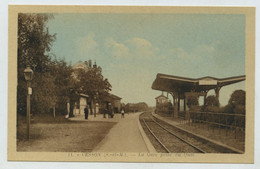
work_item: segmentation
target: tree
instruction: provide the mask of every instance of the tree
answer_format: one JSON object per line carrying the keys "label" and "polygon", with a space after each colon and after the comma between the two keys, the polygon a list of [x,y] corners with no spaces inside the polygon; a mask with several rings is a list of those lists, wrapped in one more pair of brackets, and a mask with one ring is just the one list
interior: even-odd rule
{"label": "tree", "polygon": [[74,79],[70,77],[72,77],[72,71],[71,66],[68,66],[64,59],[60,59],[60,60],[55,59],[52,63],[51,67],[50,68],[51,75],[54,77],[55,88],[55,92],[57,99],[55,103],[55,107],[57,111],[64,115],[67,114],[67,104],[69,101],[71,96],[70,94],[70,90],[73,89],[73,84],[75,84]]}
{"label": "tree", "polygon": [[205,105],[208,106],[214,106],[218,107],[219,105],[219,101],[217,97],[213,95],[211,95],[207,97],[205,101]]}
{"label": "tree", "polygon": [[53,77],[49,72],[41,73],[37,73],[37,71],[34,77],[34,82],[32,86],[32,87],[34,91],[32,97],[32,112],[36,114],[39,113],[46,113],[50,112],[50,108],[51,108],[56,104],[58,97],[57,99],[56,90],[55,77]]}
{"label": "tree", "polygon": [[[73,86],[72,95],[74,96],[80,93],[86,94],[94,101],[98,101],[96,102],[100,103],[105,100],[105,98],[109,95],[108,92],[111,91],[111,85],[108,81],[108,80],[104,78],[102,74],[102,70],[100,66],[97,67],[96,62],[92,67],[88,65],[88,69],[80,69],[74,70],[74,78],[75,80]],[[92,109],[92,107],[90,107],[91,114],[93,114]],[[84,62],[85,64],[88,62]],[[73,99],[72,102],[74,102]],[[93,104],[89,105],[92,106],[92,105]]]}
{"label": "tree", "polygon": [[231,95],[230,99],[229,100],[229,104],[241,105],[245,105],[245,96],[246,94],[244,90],[235,90]]}
{"label": "tree", "polygon": [[195,95],[191,95],[187,97],[187,105],[190,109],[192,106],[197,106],[198,104],[198,97]]}
{"label": "tree", "polygon": [[55,40],[56,35],[50,35],[46,26],[48,19],[52,17],[51,15],[41,14],[26,14],[20,13],[18,16],[18,68],[22,69],[22,71],[18,71],[18,77],[22,77],[22,73],[24,69],[27,65],[29,65],[33,68],[34,72],[47,72],[48,70],[48,65],[50,64],[51,60],[50,56],[46,53],[50,50],[52,42]]}
{"label": "tree", "polygon": [[220,112],[221,108],[220,110],[219,104],[220,106],[218,98],[216,96],[212,95],[211,95],[207,97],[205,101],[205,104],[202,108],[203,111],[210,112]]}
{"label": "tree", "polygon": [[246,110],[245,109],[245,100],[246,94],[244,90],[236,90],[231,94],[227,107],[226,105],[224,110],[226,113],[239,114],[245,114]]}
{"label": "tree", "polygon": [[[246,113],[245,104],[246,94],[244,90],[235,90],[231,95],[228,103],[229,104],[224,107],[224,113],[233,114],[244,114]],[[243,116],[236,116],[238,117],[232,116],[228,116],[228,120],[227,118],[228,124],[231,124],[235,122],[240,124],[238,125],[245,127],[245,118],[240,118]]]}
{"label": "tree", "polygon": [[105,80],[102,74],[102,70],[101,67],[93,67],[87,71],[83,70],[78,70],[77,77],[78,77],[78,81],[75,85],[77,90],[80,92],[87,94],[91,97],[94,98],[98,93],[99,97],[106,96],[107,96],[108,92],[111,91],[111,85],[106,78]]}
{"label": "tree", "polygon": [[46,26],[48,19],[52,17],[51,15],[39,14],[29,14],[20,13],[18,16],[18,54],[17,59],[18,71],[17,78],[18,76],[17,97],[17,112],[20,113],[25,114],[26,107],[26,103],[27,87],[24,78],[23,72],[27,65],[30,65],[35,74],[32,83],[33,90],[32,101],[32,108],[33,112],[43,112],[50,107],[56,101],[55,90],[54,78],[49,72],[51,60],[50,56],[48,55],[48,51],[50,51],[51,45],[55,39],[55,35],[50,35]]}

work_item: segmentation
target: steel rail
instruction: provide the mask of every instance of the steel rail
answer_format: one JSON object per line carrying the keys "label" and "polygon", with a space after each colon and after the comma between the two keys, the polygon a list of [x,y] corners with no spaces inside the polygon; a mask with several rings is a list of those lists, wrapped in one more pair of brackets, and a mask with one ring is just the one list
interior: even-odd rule
{"label": "steel rail", "polygon": [[202,153],[207,153],[205,151],[197,147],[191,143],[185,140],[179,136],[172,132],[167,129],[157,122],[152,118],[151,118],[154,122],[166,131],[173,135],[179,139],[192,147]]}
{"label": "steel rail", "polygon": [[157,141],[169,154],[170,152],[168,149],[158,138],[151,130],[149,126],[147,124],[145,120],[143,118],[143,121],[149,131]]}

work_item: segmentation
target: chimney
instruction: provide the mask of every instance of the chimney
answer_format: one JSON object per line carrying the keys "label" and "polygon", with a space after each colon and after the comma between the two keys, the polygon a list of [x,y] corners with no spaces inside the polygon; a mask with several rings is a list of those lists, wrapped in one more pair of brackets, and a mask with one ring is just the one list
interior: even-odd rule
{"label": "chimney", "polygon": [[95,60],[93,67],[93,68],[97,68],[96,62]]}
{"label": "chimney", "polygon": [[89,65],[89,68],[93,67],[92,66],[92,61],[90,60],[88,61]]}

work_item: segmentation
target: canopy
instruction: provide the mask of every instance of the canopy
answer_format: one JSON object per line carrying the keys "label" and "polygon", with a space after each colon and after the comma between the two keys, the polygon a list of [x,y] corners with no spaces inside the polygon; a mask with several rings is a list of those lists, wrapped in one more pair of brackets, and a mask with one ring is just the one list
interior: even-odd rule
{"label": "canopy", "polygon": [[211,89],[214,89],[218,87],[221,87],[235,83],[246,80],[245,79],[245,75],[225,78],[217,78],[208,76],[196,79],[169,75],[159,73],[154,81],[152,85],[152,89],[157,90],[170,92],[173,91],[180,93],[188,92],[192,91],[196,92],[207,91]]}

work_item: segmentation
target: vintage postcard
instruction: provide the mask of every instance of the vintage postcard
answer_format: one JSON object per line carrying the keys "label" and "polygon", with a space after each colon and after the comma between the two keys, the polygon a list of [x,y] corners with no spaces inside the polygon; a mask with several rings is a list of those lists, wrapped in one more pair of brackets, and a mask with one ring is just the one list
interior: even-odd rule
{"label": "vintage postcard", "polygon": [[8,109],[8,161],[81,161],[112,162],[157,162],[254,163],[254,120],[255,62],[255,7],[177,7],[113,6],[56,6],[10,5],[9,10],[9,58]]}

